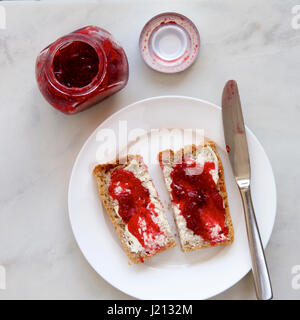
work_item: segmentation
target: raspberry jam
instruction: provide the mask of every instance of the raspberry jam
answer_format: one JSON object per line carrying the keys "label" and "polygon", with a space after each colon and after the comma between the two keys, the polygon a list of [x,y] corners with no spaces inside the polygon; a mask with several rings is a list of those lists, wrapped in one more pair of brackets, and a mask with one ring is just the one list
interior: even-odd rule
{"label": "raspberry jam", "polygon": [[186,221],[187,228],[191,230],[197,235],[201,236],[206,241],[213,245],[221,242],[227,239],[229,230],[225,222],[226,214],[223,204],[223,200],[211,175],[210,171],[215,169],[215,164],[212,162],[205,162],[203,168],[196,174],[190,174],[194,171],[190,169],[200,165],[193,161],[183,162],[174,166],[171,176],[172,181],[171,185],[173,202],[179,205],[179,208]]}
{"label": "raspberry jam", "polygon": [[93,48],[93,47],[86,43],[81,41],[74,41],[61,48],[57,50],[53,60],[53,71],[56,78],[60,83],[70,88],[75,87],[81,88],[87,86],[99,72],[99,60],[97,52]]}
{"label": "raspberry jam", "polygon": [[58,39],[43,50],[37,58],[36,65],[36,77],[40,91],[48,102],[57,109],[67,114],[71,114],[79,112],[97,103],[120,90],[127,84],[128,78],[128,64],[126,54],[122,48],[112,37],[110,33],[105,30],[95,26],[87,26]]}
{"label": "raspberry jam", "polygon": [[119,169],[112,172],[110,185],[108,189],[110,195],[113,199],[118,201],[119,208],[118,213],[126,224],[130,233],[135,236],[139,243],[149,252],[159,250],[160,246],[155,242],[157,238],[163,234],[158,224],[154,222],[152,217],[157,216],[154,205],[151,203],[150,198],[149,190],[144,187],[139,179],[130,171]]}

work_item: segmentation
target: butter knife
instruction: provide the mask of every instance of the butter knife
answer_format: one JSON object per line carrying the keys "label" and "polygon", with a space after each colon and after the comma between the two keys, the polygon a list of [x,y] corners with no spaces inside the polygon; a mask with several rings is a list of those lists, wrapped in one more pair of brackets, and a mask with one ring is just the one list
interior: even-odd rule
{"label": "butter knife", "polygon": [[222,100],[222,113],[225,142],[233,172],[240,192],[243,204],[248,238],[252,263],[252,268],[256,293],[258,300],[269,300],[273,298],[272,289],[267,265],[256,219],[251,197],[250,184],[251,179],[250,166],[248,147],[244,123],[237,84],[234,80],[230,80],[226,84],[223,91]]}

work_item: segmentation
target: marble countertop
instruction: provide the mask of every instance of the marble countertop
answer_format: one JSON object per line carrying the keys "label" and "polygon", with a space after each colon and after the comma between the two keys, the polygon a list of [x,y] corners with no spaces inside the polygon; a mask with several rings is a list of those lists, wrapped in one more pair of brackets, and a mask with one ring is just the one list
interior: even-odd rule
{"label": "marble countertop", "polygon": [[[293,281],[295,266],[300,265],[300,217],[300,199],[297,184],[300,173],[299,125],[300,109],[300,59],[300,30],[292,23],[295,1],[272,0],[267,1],[207,0],[200,1],[134,0],[105,0],[101,1],[0,2],[6,13],[6,29],[0,29],[0,139],[1,143],[0,166],[0,264],[6,269],[6,290],[0,289],[0,299],[132,299],[111,286],[92,269],[84,258],[74,239],[68,219],[67,196],[69,178],[74,161],[84,141],[105,118],[128,104],[147,97],[172,94],[196,97],[219,104],[224,83],[232,78],[238,81],[243,102],[245,121],[264,146],[274,169],[278,194],[278,210],[274,228],[266,253],[273,285],[274,299],[300,299],[300,291]],[[125,89],[98,105],[77,115],[67,116],[49,106],[38,91],[34,75],[35,59],[40,50],[58,37],[82,26],[94,24],[107,28],[123,46],[128,55],[130,67],[130,81]],[[176,11],[189,17],[199,29],[201,40],[200,57],[191,68],[180,74],[166,75],[151,70],[143,63],[138,50],[138,36],[145,22],[154,15],[166,11]],[[251,272],[237,284],[213,299],[255,299]]]}

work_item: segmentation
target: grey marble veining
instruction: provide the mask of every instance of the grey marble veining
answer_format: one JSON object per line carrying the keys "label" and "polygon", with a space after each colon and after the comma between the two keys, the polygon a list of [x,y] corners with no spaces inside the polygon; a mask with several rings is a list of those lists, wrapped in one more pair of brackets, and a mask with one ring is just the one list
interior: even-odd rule
{"label": "grey marble veining", "polygon": [[[69,178],[75,158],[85,140],[102,121],[116,111],[133,102],[147,97],[172,94],[196,97],[219,104],[224,83],[229,79],[236,79],[239,84],[246,122],[262,143],[271,161],[276,179],[278,195],[278,210],[274,230],[266,250],[273,286],[275,299],[300,299],[300,291],[292,288],[292,267],[300,264],[300,215],[300,200],[298,188],[300,172],[300,126],[300,71],[300,30],[291,27],[293,1],[270,0],[266,1],[205,0],[173,1],[104,0],[98,1],[2,2],[7,14],[7,28],[0,31],[0,178],[0,264],[6,268],[7,278],[7,289],[0,291],[0,299],[62,298],[71,299],[132,299],[111,286],[94,272],[84,258],[76,244],[68,221],[67,194]],[[123,46],[128,55],[130,67],[130,81],[125,89],[97,106],[77,115],[67,116],[49,106],[38,91],[34,75],[35,59],[40,50],[60,36],[88,24],[98,25],[109,30]],[[201,40],[200,57],[191,68],[180,74],[166,75],[151,70],[143,63],[138,50],[138,36],[145,22],[154,15],[164,11],[177,11],[189,17],[199,29]],[[254,299],[255,295],[250,273],[245,278],[215,299]]]}

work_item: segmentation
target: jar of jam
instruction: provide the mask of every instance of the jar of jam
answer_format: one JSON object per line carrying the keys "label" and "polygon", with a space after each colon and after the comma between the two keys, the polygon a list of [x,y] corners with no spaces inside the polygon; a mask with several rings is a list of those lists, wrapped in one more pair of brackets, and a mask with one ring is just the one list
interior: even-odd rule
{"label": "jar of jam", "polygon": [[48,102],[57,109],[67,114],[73,114],[81,111],[95,104],[120,90],[127,84],[128,78],[128,63],[126,55],[121,46],[115,41],[110,33],[105,30],[95,26],[87,26],[60,38],[41,51],[36,61],[36,77],[40,91]]}

